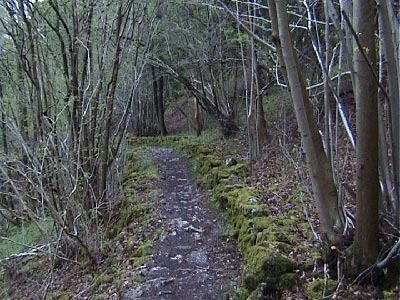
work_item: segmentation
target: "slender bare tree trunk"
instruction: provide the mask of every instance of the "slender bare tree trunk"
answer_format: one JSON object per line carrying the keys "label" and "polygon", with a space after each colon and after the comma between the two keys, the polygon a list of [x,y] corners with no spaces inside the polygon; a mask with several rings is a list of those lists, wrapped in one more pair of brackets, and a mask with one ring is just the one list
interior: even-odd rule
{"label": "slender bare tree trunk", "polygon": [[107,87],[106,100],[106,115],[104,131],[104,136],[102,142],[100,153],[101,161],[99,188],[100,196],[103,196],[106,191],[107,183],[107,178],[110,161],[110,149],[111,127],[113,113],[114,107],[114,100],[117,82],[119,74],[122,52],[122,44],[124,29],[123,18],[124,20],[123,9],[123,5],[122,2],[119,6],[118,11],[116,33],[116,49],[114,58],[111,78],[109,82]]}
{"label": "slender bare tree trunk", "polygon": [[38,142],[42,137],[43,132],[42,123],[42,115],[43,111],[42,104],[43,89],[42,82],[42,77],[40,73],[41,68],[38,60],[37,47],[37,43],[35,43],[34,32],[35,29],[31,19],[27,15],[28,11],[24,10],[24,5],[22,0],[20,0],[20,4],[22,17],[26,26],[28,37],[30,51],[31,61],[31,66],[29,71],[31,76],[30,77],[32,83],[34,87],[34,91],[32,93],[32,99],[36,100],[33,108],[35,112],[35,120],[36,130],[34,133],[35,137]]}
{"label": "slender bare tree trunk", "polygon": [[204,122],[202,114],[202,111],[197,98],[195,96],[194,98],[195,115],[196,131],[196,135],[199,136],[200,136],[204,128]]}
{"label": "slender bare tree trunk", "polygon": [[3,85],[0,77],[0,107],[2,107],[1,110],[1,130],[2,138],[3,152],[6,157],[8,154],[8,147],[7,130],[6,121],[7,123],[6,116],[6,108],[3,97]]}
{"label": "slender bare tree trunk", "polygon": [[[252,153],[255,159],[260,158],[262,147],[265,146],[267,138],[267,129],[263,106],[263,95],[261,94],[260,69],[258,65],[257,52],[254,39],[251,35],[250,40],[249,56],[250,58],[250,73],[251,77],[249,86],[250,86],[249,100],[250,102],[248,114],[248,124],[251,126],[250,131],[250,143],[249,147],[253,149]],[[257,34],[257,30],[255,25],[256,21],[257,10],[260,10],[252,3],[248,2],[247,9],[249,17],[250,29],[253,34]]]}
{"label": "slender bare tree trunk", "polygon": [[259,152],[261,153],[263,147],[266,145],[268,136],[267,122],[266,122],[263,104],[263,95],[260,93],[257,94],[256,105],[256,128],[258,143]]}
{"label": "slender bare tree trunk", "polygon": [[378,236],[379,224],[379,200],[378,149],[378,108],[377,104],[378,88],[377,82],[372,72],[376,72],[376,42],[375,35],[376,5],[374,0],[355,0],[353,21],[357,39],[362,48],[355,48],[354,57],[356,112],[357,140],[356,153],[357,151],[357,175],[356,186],[357,190],[356,205],[356,229],[352,263],[355,271],[361,271],[366,267],[374,263],[377,258],[379,250]]}
{"label": "slender bare tree trunk", "polygon": [[[344,44],[345,42],[346,53],[349,57],[349,59],[347,60],[350,65],[353,60],[353,53],[352,48],[353,50],[353,45],[351,37],[351,31],[348,26],[347,22],[342,22],[342,27],[346,33],[344,37],[345,39]],[[340,6],[342,14],[346,14],[351,21],[353,14],[353,7],[352,0],[340,0]],[[333,0],[328,0],[331,1]]]}
{"label": "slender bare tree trunk", "polygon": [[[390,108],[391,122],[390,126],[391,130],[392,153],[394,190],[392,194],[394,198],[393,201],[396,219],[395,222],[398,227],[400,223],[400,201],[399,203],[400,191],[400,112],[399,73],[397,60],[399,56],[396,49],[398,47],[396,39],[397,33],[396,27],[398,24],[394,24],[393,19],[392,20],[394,14],[393,9],[389,1],[378,0],[378,10],[379,16],[381,44],[386,61],[388,81],[388,85]],[[388,181],[391,181],[390,178],[384,178]],[[384,151],[387,153],[387,147]],[[391,172],[387,172],[388,176]],[[385,137],[382,135],[381,139]]]}
{"label": "slender bare tree trunk", "polygon": [[[324,150],[322,141],[317,128],[313,115],[313,111],[298,64],[289,30],[289,23],[286,8],[286,2],[282,0],[268,1],[272,7],[276,4],[276,14],[279,33],[274,32],[277,48],[281,48],[282,52],[282,56],[287,73],[288,83],[294,105],[296,116],[311,179],[313,193],[317,208],[319,213],[322,231],[327,239],[328,243],[334,243],[338,236],[343,231],[344,223],[342,214],[342,210],[338,205],[338,196],[336,187],[334,183],[331,166]],[[274,18],[273,9],[270,13],[272,18]]]}
{"label": "slender bare tree trunk", "polygon": [[328,4],[324,0],[325,20],[325,64],[323,73],[324,85],[324,108],[325,114],[324,118],[325,118],[324,122],[325,132],[324,139],[326,150],[327,156],[332,166],[332,170],[334,169],[333,166],[332,141],[331,136],[332,138],[331,121],[331,111],[330,107],[331,99],[331,93],[329,85],[330,57],[331,46],[330,43],[331,36],[330,35],[329,10]]}
{"label": "slender bare tree trunk", "polygon": [[164,104],[164,77],[159,75],[158,78],[156,74],[155,66],[151,66],[151,70],[153,83],[153,99],[158,126],[160,131],[163,136],[167,135],[167,131],[164,118],[164,111],[165,113]]}

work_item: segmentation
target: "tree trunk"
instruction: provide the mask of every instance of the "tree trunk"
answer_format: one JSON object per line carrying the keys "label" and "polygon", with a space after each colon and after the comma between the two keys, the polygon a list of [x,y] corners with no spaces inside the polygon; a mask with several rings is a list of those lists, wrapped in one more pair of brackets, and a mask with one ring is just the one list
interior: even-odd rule
{"label": "tree trunk", "polygon": [[[276,4],[276,14],[279,33],[272,33],[275,35],[277,48],[281,48],[282,52],[283,63],[286,67],[288,82],[295,110],[297,121],[310,174],[313,192],[321,223],[321,229],[330,246],[344,230],[342,211],[338,204],[338,199],[337,190],[333,178],[331,166],[324,150],[322,141],[317,128],[313,115],[313,111],[298,64],[290,34],[285,1],[279,0],[275,2]],[[274,17],[273,8],[270,12],[272,20]],[[274,5],[273,1],[269,1],[270,4]]]}
{"label": "tree trunk", "polygon": [[258,86],[256,98],[256,123],[257,141],[260,154],[262,152],[262,148],[266,145],[268,136],[267,122],[266,122],[263,103],[264,89],[265,86],[267,86],[267,83],[262,81],[260,78],[261,78],[261,72],[259,66],[257,66],[257,82],[258,82],[257,86]]}
{"label": "tree trunk", "polygon": [[110,148],[111,126],[114,107],[114,100],[118,77],[119,75],[122,52],[123,50],[121,45],[123,37],[123,17],[122,8],[123,4],[119,4],[117,21],[116,38],[116,47],[111,77],[107,87],[106,98],[106,111],[104,133],[100,153],[101,162],[100,160],[99,189],[99,196],[101,197],[105,196],[107,185],[107,178],[110,161],[109,154]]}
{"label": "tree trunk", "polygon": [[0,102],[2,103],[1,116],[1,128],[2,136],[3,152],[6,157],[8,156],[8,149],[7,132],[6,121],[7,123],[6,116],[6,109],[3,97],[3,88],[1,80],[1,77],[0,80]]}
{"label": "tree trunk", "polygon": [[[345,41],[341,41],[345,43],[345,49],[348,51],[345,51],[349,58],[347,61],[349,65],[352,65],[353,57],[353,53],[352,48],[353,50],[353,45],[351,37],[351,31],[348,25],[346,22],[342,22],[342,26],[345,32]],[[340,5],[342,14],[346,14],[351,21],[353,14],[353,9],[352,0],[340,0]]]}
{"label": "tree trunk", "polygon": [[200,136],[204,128],[204,122],[202,114],[201,108],[198,101],[196,97],[194,97],[195,115],[196,133],[197,136]]}
{"label": "tree trunk", "polygon": [[158,118],[159,126],[161,131],[161,135],[165,136],[166,135],[168,134],[165,122],[164,113],[165,115],[164,100],[164,78],[162,75],[159,79],[158,90]]}
{"label": "tree trunk", "polygon": [[333,154],[332,147],[331,114],[330,104],[331,100],[331,93],[329,85],[330,57],[331,48],[330,41],[331,37],[330,34],[329,13],[329,9],[326,0],[324,4],[325,16],[325,63],[323,75],[324,83],[324,110],[325,114],[324,118],[324,128],[325,126],[324,139],[325,147],[328,159],[332,166],[333,171]]}
{"label": "tree trunk", "polygon": [[[400,107],[399,78],[397,46],[396,37],[396,31],[395,27],[399,24],[393,24],[392,18],[394,14],[393,9],[388,1],[378,0],[378,6],[379,20],[380,26],[379,30],[382,43],[382,49],[385,56],[387,68],[388,84],[390,106],[391,120],[392,150],[394,189],[392,198],[395,212],[395,222],[398,227],[400,223],[400,205],[399,201],[400,183]],[[389,181],[390,181],[390,178],[384,178]],[[391,173],[387,172],[388,176]]]}
{"label": "tree trunk", "polygon": [[379,222],[379,202],[378,147],[378,113],[377,98],[378,86],[373,73],[371,73],[376,71],[376,46],[375,31],[376,9],[375,0],[354,0],[354,29],[358,36],[354,38],[358,40],[362,48],[355,48],[354,57],[356,113],[357,141],[356,151],[357,153],[357,175],[356,186],[357,190],[356,205],[356,229],[353,253],[352,265],[355,272],[359,272],[376,261],[379,250],[378,238]]}
{"label": "tree trunk", "polygon": [[155,67],[151,65],[151,69],[153,80],[153,99],[158,126],[161,134],[163,136],[167,135],[167,131],[165,123],[164,114],[165,113],[164,106],[164,80],[163,76],[159,76],[159,77],[156,76]]}

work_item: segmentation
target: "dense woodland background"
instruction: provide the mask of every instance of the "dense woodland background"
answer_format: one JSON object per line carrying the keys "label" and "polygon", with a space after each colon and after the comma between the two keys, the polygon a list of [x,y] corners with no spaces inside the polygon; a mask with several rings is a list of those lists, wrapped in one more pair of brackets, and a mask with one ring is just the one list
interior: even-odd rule
{"label": "dense woodland background", "polygon": [[1,232],[28,221],[36,224],[44,236],[59,242],[46,245],[54,253],[70,258],[81,252],[95,262],[94,254],[102,250],[105,221],[121,198],[121,173],[130,136],[150,136],[191,132],[199,136],[219,128],[221,141],[240,137],[245,142],[242,150],[251,169],[265,158],[270,148],[274,147],[286,155],[288,164],[305,162],[308,174],[302,177],[314,201],[319,221],[318,236],[322,241],[326,258],[335,253],[345,253],[345,275],[353,279],[366,272],[378,276],[389,267],[399,268],[400,242],[400,98],[399,1],[325,0],[178,1],[50,0],[44,1],[4,0],[0,2],[0,212]]}

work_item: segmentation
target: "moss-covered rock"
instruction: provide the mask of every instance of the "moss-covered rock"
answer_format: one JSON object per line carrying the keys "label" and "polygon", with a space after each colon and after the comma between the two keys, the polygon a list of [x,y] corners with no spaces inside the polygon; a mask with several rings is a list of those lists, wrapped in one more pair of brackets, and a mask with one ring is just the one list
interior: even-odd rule
{"label": "moss-covered rock", "polygon": [[147,202],[140,202],[135,196],[131,195],[126,195],[123,199],[120,205],[118,221],[109,231],[107,235],[108,238],[112,239],[118,234],[134,220],[144,226],[149,223],[152,219],[153,213],[153,207]]}
{"label": "moss-covered rock", "polygon": [[129,263],[134,266],[138,266],[141,265],[150,259],[153,251],[153,246],[152,242],[148,241],[146,241],[136,249],[132,255],[129,259]]}
{"label": "moss-covered rock", "polygon": [[263,216],[261,217],[256,217],[251,220],[251,224],[253,231],[253,232],[257,233],[262,232],[266,230],[271,228],[271,220],[269,217]]}
{"label": "moss-covered rock", "polygon": [[322,299],[326,296],[332,294],[335,290],[337,286],[337,282],[331,279],[327,279],[319,278],[307,283],[305,286],[305,293],[308,298],[313,300]]}
{"label": "moss-covered rock", "polygon": [[241,177],[245,177],[249,176],[249,170],[247,166],[243,163],[239,163],[231,166],[229,166],[229,171],[230,173]]}
{"label": "moss-covered rock", "polygon": [[256,199],[257,192],[255,188],[244,186],[246,187],[239,186],[241,187],[229,189],[224,190],[221,194],[217,196],[218,201],[221,201],[227,212],[228,216],[233,217],[239,215],[243,215],[250,218],[258,216],[266,215],[266,205],[259,202]]}
{"label": "moss-covered rock", "polygon": [[256,237],[254,234],[250,233],[243,233],[238,236],[238,241],[239,249],[240,249],[242,253],[246,252],[249,247],[257,245],[256,244]]}
{"label": "moss-covered rock", "polygon": [[156,191],[148,189],[148,182],[155,180],[159,176],[157,168],[154,165],[148,154],[148,148],[136,146],[127,151],[125,159],[125,166],[122,175],[122,180],[123,196],[118,206],[118,216],[112,228],[109,229],[107,233],[107,238],[112,239],[116,237],[121,232],[134,220],[141,226],[145,226],[152,220],[154,207],[147,201],[143,201],[137,197],[138,192],[139,190],[142,196],[144,192],[149,196]]}
{"label": "moss-covered rock", "polygon": [[299,277],[297,273],[285,273],[280,276],[279,275],[279,280],[276,287],[279,290],[284,290],[292,288],[298,279]]}
{"label": "moss-covered rock", "polygon": [[259,246],[253,246],[248,248],[245,257],[245,265],[243,275],[243,283],[245,288],[250,291],[256,290],[258,286],[262,283],[264,284],[266,291],[271,292],[273,291],[290,287],[294,282],[291,276],[286,275],[293,272],[295,265],[292,260],[275,249]]}

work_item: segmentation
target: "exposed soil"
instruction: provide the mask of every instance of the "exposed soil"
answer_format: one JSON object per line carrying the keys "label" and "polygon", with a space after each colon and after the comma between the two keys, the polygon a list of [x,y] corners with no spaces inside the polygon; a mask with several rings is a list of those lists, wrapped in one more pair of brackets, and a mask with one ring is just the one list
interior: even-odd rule
{"label": "exposed soil", "polygon": [[140,287],[141,299],[203,299],[232,299],[235,294],[235,287],[239,277],[240,269],[240,260],[233,241],[228,236],[221,226],[221,222],[209,206],[207,199],[201,191],[190,182],[187,160],[176,155],[172,150],[163,148],[154,148],[152,151],[161,173],[159,202],[157,206],[159,208],[160,218],[165,230],[161,239],[155,246],[153,258],[146,266],[146,278]]}

